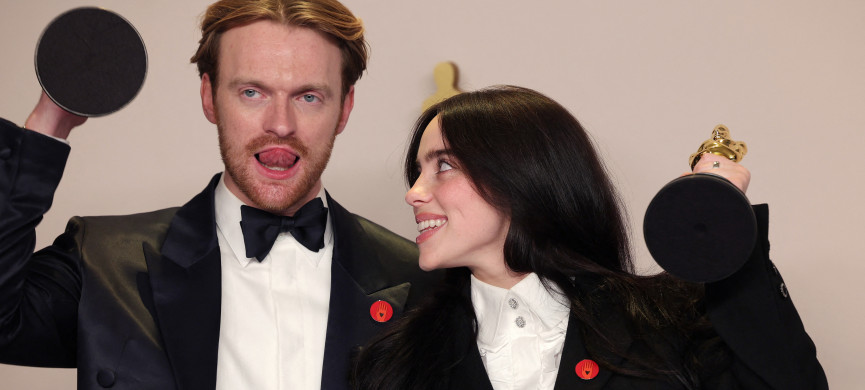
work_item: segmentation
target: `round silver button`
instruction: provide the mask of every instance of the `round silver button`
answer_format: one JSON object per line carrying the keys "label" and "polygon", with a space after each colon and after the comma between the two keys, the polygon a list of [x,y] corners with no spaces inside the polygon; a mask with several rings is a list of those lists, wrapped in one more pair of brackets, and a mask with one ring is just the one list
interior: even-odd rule
{"label": "round silver button", "polygon": [[518,303],[516,299],[514,298],[510,298],[508,301],[508,306],[509,304],[510,308],[515,309],[518,307]]}
{"label": "round silver button", "polygon": [[522,328],[526,325],[526,322],[522,316],[520,316],[516,318],[515,323],[517,327]]}

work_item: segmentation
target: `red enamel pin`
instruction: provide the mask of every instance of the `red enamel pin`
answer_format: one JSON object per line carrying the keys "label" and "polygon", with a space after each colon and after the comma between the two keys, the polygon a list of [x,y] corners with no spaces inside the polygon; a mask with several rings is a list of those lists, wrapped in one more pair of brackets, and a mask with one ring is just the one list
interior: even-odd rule
{"label": "red enamel pin", "polygon": [[380,300],[373,303],[370,308],[370,314],[373,319],[378,322],[385,322],[389,321],[392,317],[393,313],[393,308],[387,301]]}
{"label": "red enamel pin", "polygon": [[575,369],[577,376],[584,380],[589,380],[594,378],[598,375],[599,367],[597,363],[589,359],[586,359],[581,361],[576,365]]}

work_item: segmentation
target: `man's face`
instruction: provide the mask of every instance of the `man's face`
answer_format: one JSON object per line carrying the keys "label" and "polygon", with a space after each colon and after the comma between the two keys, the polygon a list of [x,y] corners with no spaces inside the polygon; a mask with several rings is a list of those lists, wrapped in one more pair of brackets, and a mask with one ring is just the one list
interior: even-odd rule
{"label": "man's face", "polygon": [[219,51],[219,72],[215,97],[209,75],[202,76],[201,95],[205,116],[218,127],[220,147],[227,174],[225,180],[227,187],[246,204],[279,214],[291,215],[305,203],[316,196],[321,187],[320,177],[329,159],[335,138],[344,128],[353,105],[353,86],[343,97],[341,77],[341,54],[337,46],[320,33],[310,29],[279,24],[271,21],[258,21],[247,25],[231,29],[222,34]]}

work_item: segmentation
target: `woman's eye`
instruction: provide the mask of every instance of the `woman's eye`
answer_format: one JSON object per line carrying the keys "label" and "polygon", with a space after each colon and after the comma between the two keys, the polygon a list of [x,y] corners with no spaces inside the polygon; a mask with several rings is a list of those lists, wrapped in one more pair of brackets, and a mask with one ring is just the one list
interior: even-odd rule
{"label": "woman's eye", "polygon": [[318,98],[314,95],[312,94],[306,94],[302,97],[304,101],[308,103],[312,103],[316,101],[317,99]]}
{"label": "woman's eye", "polygon": [[439,164],[439,172],[442,172],[447,171],[453,169],[453,168],[449,163],[444,161],[440,161]]}
{"label": "woman's eye", "polygon": [[251,89],[245,89],[247,90],[243,90],[242,94],[243,93],[245,97],[252,98],[256,97],[258,94],[259,93],[255,90]]}

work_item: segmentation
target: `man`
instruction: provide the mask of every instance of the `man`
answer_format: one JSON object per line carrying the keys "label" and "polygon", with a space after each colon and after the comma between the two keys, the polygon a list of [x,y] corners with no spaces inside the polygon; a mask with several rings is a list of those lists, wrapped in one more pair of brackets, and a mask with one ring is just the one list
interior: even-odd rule
{"label": "man", "polygon": [[362,344],[416,301],[435,278],[418,270],[416,246],[373,223],[346,211],[323,190],[320,177],[326,165],[336,136],[344,129],[353,106],[354,84],[365,68],[366,50],[361,22],[336,0],[223,0],[210,6],[203,19],[201,44],[193,59],[200,71],[202,108],[207,119],[217,125],[225,172],[215,176],[205,190],[182,207],[129,216],[74,218],[53,245],[32,255],[37,223],[49,208],[69,151],[67,144],[44,135],[64,139],[85,120],[62,110],[44,95],[22,129],[0,119],[0,362],[57,367],[78,367],[78,388],[183,389],[346,389],[350,355]]}

